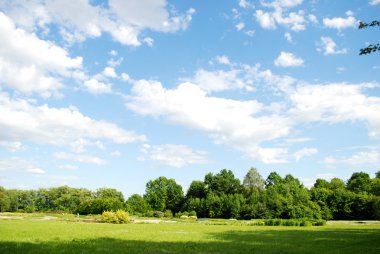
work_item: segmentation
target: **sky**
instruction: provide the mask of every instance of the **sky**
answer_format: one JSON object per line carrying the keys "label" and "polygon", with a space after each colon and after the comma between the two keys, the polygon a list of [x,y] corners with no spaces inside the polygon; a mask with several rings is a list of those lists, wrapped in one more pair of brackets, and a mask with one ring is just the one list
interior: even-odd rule
{"label": "sky", "polygon": [[146,182],[161,176],[175,179],[186,191],[192,180],[202,180],[207,172],[218,173],[222,169],[231,169],[240,181],[251,167],[256,167],[264,178],[273,170],[281,175],[292,174],[310,188],[317,178],[329,179],[336,177],[347,180],[353,172],[365,171],[372,176],[380,169],[380,53],[359,56],[359,49],[379,41],[379,27],[358,30],[359,21],[379,20],[380,0],[265,0],[259,1],[237,0],[226,1],[214,0],[173,1],[161,0],[0,0],[0,185],[6,188],[33,189],[66,185],[94,190],[102,187],[117,188],[127,197],[135,193],[144,194]]}

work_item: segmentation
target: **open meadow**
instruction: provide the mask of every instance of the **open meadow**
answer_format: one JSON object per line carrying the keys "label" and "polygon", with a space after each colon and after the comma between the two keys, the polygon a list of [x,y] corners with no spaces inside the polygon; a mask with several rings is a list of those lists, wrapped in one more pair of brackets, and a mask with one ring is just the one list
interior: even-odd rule
{"label": "open meadow", "polygon": [[26,219],[0,219],[0,253],[4,254],[27,253],[112,253],[262,253],[366,253],[380,253],[380,223],[372,223],[330,222],[327,226],[317,227],[253,226],[235,221],[195,222],[147,223],[111,224],[80,222],[69,220],[56,220],[49,217],[37,218],[30,217]]}

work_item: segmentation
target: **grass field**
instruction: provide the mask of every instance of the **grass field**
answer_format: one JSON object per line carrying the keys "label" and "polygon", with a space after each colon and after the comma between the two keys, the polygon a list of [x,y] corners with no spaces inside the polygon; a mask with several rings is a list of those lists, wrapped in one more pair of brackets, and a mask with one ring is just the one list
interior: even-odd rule
{"label": "grass field", "polygon": [[63,220],[47,220],[30,218],[24,219],[0,220],[0,254],[15,253],[100,253],[233,253],[354,253],[380,253],[380,224],[364,225],[354,225],[350,223],[334,223],[321,227],[282,227],[228,225],[208,225],[204,223],[177,223],[141,224],[125,224],[121,225],[79,222]]}

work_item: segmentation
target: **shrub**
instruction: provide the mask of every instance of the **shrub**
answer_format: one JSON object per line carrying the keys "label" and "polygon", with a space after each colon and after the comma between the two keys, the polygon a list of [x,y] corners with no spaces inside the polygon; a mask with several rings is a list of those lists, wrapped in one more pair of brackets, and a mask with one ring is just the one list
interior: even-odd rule
{"label": "shrub", "polygon": [[298,226],[298,222],[295,220],[283,220],[282,223],[283,226]]}
{"label": "shrub", "polygon": [[255,221],[250,225],[258,226],[262,226],[266,225],[265,222],[266,221]]}
{"label": "shrub", "polygon": [[300,226],[304,227],[308,227],[312,226],[312,222],[304,220],[302,222],[301,220]]}
{"label": "shrub", "polygon": [[128,212],[127,212],[123,210],[117,210],[116,212],[116,216],[118,220],[118,223],[127,223],[131,220],[129,220],[129,216]]}
{"label": "shrub", "polygon": [[114,212],[110,211],[104,211],[102,214],[101,221],[104,223],[118,223],[118,218]]}
{"label": "shrub", "polygon": [[313,224],[311,225],[316,226],[322,226],[326,225],[326,221],[324,220],[320,220],[313,222]]}
{"label": "shrub", "polygon": [[144,214],[144,216],[149,217],[153,217],[154,216],[154,212],[150,210],[148,211]]}
{"label": "shrub", "polygon": [[197,215],[196,211],[192,210],[189,214],[189,216],[197,216]]}
{"label": "shrub", "polygon": [[160,211],[154,211],[153,214],[153,216],[159,218],[163,218],[164,217],[164,213]]}
{"label": "shrub", "polygon": [[164,217],[168,218],[172,218],[173,216],[173,214],[171,210],[166,210],[164,213]]}

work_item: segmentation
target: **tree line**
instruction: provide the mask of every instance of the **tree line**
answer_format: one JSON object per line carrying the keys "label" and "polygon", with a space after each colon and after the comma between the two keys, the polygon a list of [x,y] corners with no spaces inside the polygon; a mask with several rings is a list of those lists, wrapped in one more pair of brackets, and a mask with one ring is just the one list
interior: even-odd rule
{"label": "tree line", "polygon": [[283,177],[276,172],[271,172],[265,180],[255,168],[250,168],[242,182],[236,178],[231,170],[224,169],[215,174],[210,173],[206,174],[203,181],[192,181],[186,193],[176,181],[162,176],[147,183],[144,195],[134,194],[126,200],[121,192],[112,188],[103,188],[93,191],[83,188],[72,188],[68,186],[63,186],[55,188],[31,190],[21,190],[0,188],[0,212],[61,212],[85,214],[100,214],[104,211],[116,211],[122,209],[139,216],[169,216],[187,214],[210,218],[263,219],[279,218],[284,219],[292,219],[307,218],[311,219],[362,220],[380,219],[380,170],[373,179],[366,172],[356,172],[345,182],[337,177],[327,181],[319,178],[309,190],[298,179],[289,174]]}

